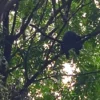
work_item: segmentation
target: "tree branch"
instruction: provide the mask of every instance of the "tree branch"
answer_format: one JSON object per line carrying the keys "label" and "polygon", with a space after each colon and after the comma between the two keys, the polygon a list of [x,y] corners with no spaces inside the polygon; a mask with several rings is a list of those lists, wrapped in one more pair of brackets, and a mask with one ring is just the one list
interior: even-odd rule
{"label": "tree branch", "polygon": [[13,5],[13,4],[17,4],[15,3],[20,1],[18,0],[8,0],[10,1],[6,0],[2,0],[1,2],[0,0],[0,22],[1,22],[3,18],[3,14],[8,11],[10,10]]}

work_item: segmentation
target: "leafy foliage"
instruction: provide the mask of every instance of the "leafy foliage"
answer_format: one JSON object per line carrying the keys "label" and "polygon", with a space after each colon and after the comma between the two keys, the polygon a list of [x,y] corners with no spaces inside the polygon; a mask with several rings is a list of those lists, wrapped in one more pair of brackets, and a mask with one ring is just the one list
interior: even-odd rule
{"label": "leafy foliage", "polygon": [[[3,15],[3,19],[4,20],[0,19],[0,73],[0,98],[3,100],[32,100],[33,97],[36,100],[67,100],[65,99],[74,100],[89,100],[99,100],[100,96],[99,97],[100,89],[99,85],[100,81],[100,35],[100,7],[97,6],[93,0],[19,0],[12,5],[12,7],[7,10],[4,10]],[[65,55],[62,54],[60,49],[61,49],[60,45],[57,41],[61,41],[65,33],[70,30],[76,32],[78,35],[83,36],[90,33],[98,33],[98,35],[85,42],[82,49],[80,50],[80,54],[78,57],[73,50],[69,50],[70,55],[70,59],[66,59]],[[65,72],[63,64],[67,64],[66,63],[70,65],[70,73],[68,72],[69,68],[68,66],[64,66],[67,70]],[[65,84],[63,81],[64,76],[67,81]],[[8,52],[9,59],[6,57]],[[1,14],[0,17],[1,19]]]}

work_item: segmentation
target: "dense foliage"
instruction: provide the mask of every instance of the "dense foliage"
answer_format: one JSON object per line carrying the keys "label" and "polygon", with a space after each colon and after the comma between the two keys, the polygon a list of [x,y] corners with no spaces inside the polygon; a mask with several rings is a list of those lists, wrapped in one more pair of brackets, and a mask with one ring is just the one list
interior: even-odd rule
{"label": "dense foliage", "polygon": [[[99,100],[100,96],[99,94],[100,92],[100,43],[100,1],[98,0],[16,0],[13,2],[11,2],[15,0],[0,0],[0,6],[4,9],[0,11],[0,96],[1,100]],[[94,37],[93,37],[84,43],[83,47],[80,51],[80,55],[76,55],[74,51],[70,49],[70,56],[67,60],[65,55],[61,53],[59,41],[61,41],[64,34],[70,30],[75,32],[81,36],[91,33],[99,33]]]}

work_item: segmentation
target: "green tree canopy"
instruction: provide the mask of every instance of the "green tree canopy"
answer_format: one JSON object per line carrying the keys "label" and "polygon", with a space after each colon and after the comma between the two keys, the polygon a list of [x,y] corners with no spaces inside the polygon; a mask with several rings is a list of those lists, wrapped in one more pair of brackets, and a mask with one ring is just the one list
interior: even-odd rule
{"label": "green tree canopy", "polygon": [[[100,36],[100,0],[14,0],[0,0],[0,7],[4,8],[0,10],[0,57],[0,98],[3,100],[32,100],[33,97],[36,100],[99,100],[100,96],[100,84],[99,86],[100,80]],[[65,55],[61,53],[61,45],[58,41],[62,41],[63,35],[68,31],[72,31],[76,33],[81,36],[87,35],[89,34],[93,34],[93,37],[85,42],[82,49],[80,50],[80,54],[78,55],[75,54],[74,50],[69,50],[70,56],[67,60]],[[63,81],[64,79],[68,81],[65,84]],[[68,72],[69,68],[70,68],[71,73]],[[67,69],[66,71],[63,69]]]}

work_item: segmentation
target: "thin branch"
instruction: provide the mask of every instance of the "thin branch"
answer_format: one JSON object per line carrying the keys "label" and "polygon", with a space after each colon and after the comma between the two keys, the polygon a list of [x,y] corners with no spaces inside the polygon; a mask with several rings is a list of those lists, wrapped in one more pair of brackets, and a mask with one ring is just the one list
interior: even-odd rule
{"label": "thin branch", "polygon": [[16,18],[18,11],[17,13],[19,3],[20,2],[16,3],[15,12],[13,22],[11,34],[12,36],[13,34],[16,22]]}
{"label": "thin branch", "polygon": [[33,37],[30,42],[30,44],[28,48],[26,53],[25,54],[24,60],[24,64],[25,74],[24,72],[26,81],[27,83],[28,79],[28,68],[27,63],[28,59],[29,51],[32,45]]}
{"label": "thin branch", "polygon": [[[83,76],[87,75],[96,74],[100,73],[100,70],[96,71],[94,71],[82,73],[72,74],[62,74],[62,76],[64,76],[71,77],[69,76],[73,77],[78,76]],[[42,80],[49,79],[53,78],[52,77],[56,78],[54,77],[59,77],[59,75],[51,75],[51,76],[38,79],[33,82],[38,82]]]}
{"label": "thin branch", "polygon": [[[84,7],[92,3],[91,2],[88,3],[83,5],[83,4],[81,5],[81,3],[78,6],[75,12],[69,17],[68,21],[76,15],[78,11],[81,10]],[[81,5],[81,6],[80,6]]]}
{"label": "thin branch", "polygon": [[[45,37],[58,42],[58,43],[62,43],[62,41],[56,39],[51,37],[48,35],[45,34],[47,33],[44,33],[41,29],[36,26],[32,24],[29,25],[33,27],[38,31],[36,32],[40,32],[44,37],[45,35]],[[53,31],[52,30],[52,32],[53,32]]]}
{"label": "thin branch", "polygon": [[44,6],[43,11],[40,17],[40,20],[38,25],[39,27],[39,25],[42,21],[45,14],[46,9],[48,2],[48,0],[44,1],[47,2],[45,4],[45,8]]}
{"label": "thin branch", "polygon": [[21,63],[17,65],[11,69],[6,72],[9,73],[10,73],[14,71],[18,68],[21,67],[22,63]]}
{"label": "thin branch", "polygon": [[15,37],[15,41],[17,39],[23,34],[31,20],[33,16],[33,13],[37,10],[39,6],[39,1],[33,9],[28,18],[26,22],[21,26],[20,31]]}
{"label": "thin branch", "polygon": [[55,9],[55,13],[52,15],[50,17],[48,21],[45,26],[46,29],[50,24],[51,24],[54,19],[59,13],[66,5],[64,5],[60,6],[56,11]]}

